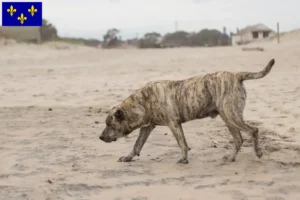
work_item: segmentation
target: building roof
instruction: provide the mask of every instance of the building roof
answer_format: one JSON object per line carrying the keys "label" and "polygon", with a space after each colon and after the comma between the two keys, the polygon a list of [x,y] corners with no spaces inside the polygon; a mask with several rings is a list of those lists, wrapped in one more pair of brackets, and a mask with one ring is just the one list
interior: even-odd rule
{"label": "building roof", "polygon": [[249,32],[258,31],[268,31],[273,32],[273,30],[263,24],[257,24],[255,25],[251,25],[244,28],[237,33],[237,35],[241,35],[245,34]]}

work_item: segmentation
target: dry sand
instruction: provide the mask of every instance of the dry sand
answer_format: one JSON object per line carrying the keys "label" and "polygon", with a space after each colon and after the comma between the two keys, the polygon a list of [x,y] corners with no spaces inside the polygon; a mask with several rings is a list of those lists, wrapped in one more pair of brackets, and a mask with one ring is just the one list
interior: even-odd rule
{"label": "dry sand", "polygon": [[[236,200],[295,200],[300,198],[300,52],[300,41],[289,42],[278,45],[273,42],[264,44],[265,52],[243,52],[240,47],[204,48],[184,48],[153,50],[104,50],[70,46],[62,44],[49,44],[41,46],[14,44],[0,47],[0,200],[30,199],[35,200],[51,199],[122,200],[148,200],[152,199],[175,200],[209,199]],[[137,137],[137,130],[128,137],[111,144],[102,143],[98,138],[103,128],[107,110],[124,99],[134,90],[142,86],[149,81],[164,79],[181,79],[220,70],[235,71],[260,71],[271,58],[276,58],[276,63],[271,73],[262,79],[245,81],[248,97],[244,115],[246,120],[260,128],[259,140],[264,150],[264,155],[260,160],[255,157],[251,143],[245,141],[236,161],[231,163],[223,162],[222,157],[231,151],[232,139],[221,118],[198,120],[186,123],[183,126],[190,149],[188,165],[175,164],[181,154],[174,138],[166,127],[157,127],[148,140],[140,156],[129,163],[118,163],[118,158],[130,152]],[[244,138],[250,138],[247,134],[243,133]]]}

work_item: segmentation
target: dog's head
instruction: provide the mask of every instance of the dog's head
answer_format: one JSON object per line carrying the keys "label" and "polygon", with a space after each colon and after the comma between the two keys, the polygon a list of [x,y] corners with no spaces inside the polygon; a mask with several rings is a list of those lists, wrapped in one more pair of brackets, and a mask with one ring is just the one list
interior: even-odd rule
{"label": "dog's head", "polygon": [[109,143],[113,141],[115,141],[119,138],[124,137],[133,131],[130,128],[127,116],[125,112],[122,108],[118,107],[114,107],[109,112],[105,122],[106,122],[106,126],[99,138],[101,140],[107,143]]}

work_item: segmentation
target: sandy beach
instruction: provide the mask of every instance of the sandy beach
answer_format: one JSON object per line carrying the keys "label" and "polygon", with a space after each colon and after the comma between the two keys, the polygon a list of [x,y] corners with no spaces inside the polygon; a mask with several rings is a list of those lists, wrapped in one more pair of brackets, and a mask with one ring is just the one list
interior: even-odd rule
{"label": "sandy beach", "polygon": [[[0,200],[36,200],[51,199],[106,200],[197,200],[201,199],[244,200],[299,200],[300,193],[300,36],[294,34],[292,38],[284,40],[278,45],[275,41],[255,44],[263,47],[265,51],[243,51],[241,47],[150,49],[145,50],[131,49],[116,49],[106,50],[55,43],[50,43],[41,45],[15,44],[0,47]],[[157,127],[150,136],[139,157],[128,163],[117,162],[119,157],[127,155],[131,150],[137,137],[138,130],[114,143],[106,144],[98,139],[105,125],[106,111],[119,103],[134,91],[150,81],[165,79],[182,79],[217,71],[261,71],[272,57],[277,61],[270,74],[262,79],[245,81],[247,100],[244,116],[245,120],[259,128],[259,140],[265,155],[259,160],[255,155],[249,139],[245,141],[235,162],[223,162],[222,157],[231,151],[233,140],[221,118],[197,120],[182,124],[190,148],[188,166],[175,163],[181,155],[175,139],[167,127]],[[245,139],[251,138],[245,133],[241,133]]]}

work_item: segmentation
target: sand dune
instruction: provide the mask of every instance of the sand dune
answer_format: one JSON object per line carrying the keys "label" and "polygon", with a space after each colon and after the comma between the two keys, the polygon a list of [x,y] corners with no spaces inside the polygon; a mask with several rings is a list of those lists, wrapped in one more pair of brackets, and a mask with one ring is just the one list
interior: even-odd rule
{"label": "sand dune", "polygon": [[[243,52],[240,47],[206,48],[183,48],[156,50],[102,50],[62,44],[49,44],[40,46],[15,44],[0,48],[0,170],[0,199],[6,200],[27,199],[103,199],[121,200],[178,199],[269,200],[288,200],[299,199],[300,191],[300,69],[299,63],[300,43],[296,41],[285,43],[262,43],[265,52]],[[262,79],[244,82],[248,95],[245,111],[245,119],[260,129],[259,140],[263,147],[264,155],[260,160],[255,157],[250,140],[245,141],[235,163],[225,163],[221,158],[232,149],[232,139],[221,118],[197,120],[182,125],[190,148],[188,165],[175,164],[180,156],[180,151],[173,136],[166,127],[157,127],[148,140],[140,156],[130,163],[118,163],[118,158],[130,153],[137,135],[137,131],[115,143],[105,144],[98,139],[103,128],[107,110],[119,103],[133,91],[149,81],[164,79],[181,79],[220,70],[235,71],[260,71],[272,57],[277,61],[270,74]],[[250,138],[247,134],[243,133],[245,140]]]}

